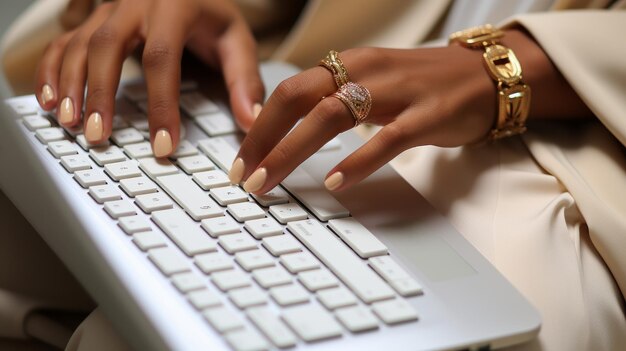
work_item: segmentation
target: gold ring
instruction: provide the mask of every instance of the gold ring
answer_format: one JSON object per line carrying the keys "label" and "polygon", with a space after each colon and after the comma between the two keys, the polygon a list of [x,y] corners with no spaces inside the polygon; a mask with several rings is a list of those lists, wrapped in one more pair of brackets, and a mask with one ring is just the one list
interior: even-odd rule
{"label": "gold ring", "polygon": [[346,69],[338,55],[338,52],[332,49],[325,58],[320,61],[319,65],[324,67],[328,69],[332,73],[338,88],[340,88],[344,85],[349,82],[348,74]]}
{"label": "gold ring", "polygon": [[343,85],[331,96],[336,98],[343,102],[348,107],[352,114],[355,121],[355,127],[364,122],[368,115],[372,104],[372,99],[369,90],[363,86],[353,82],[348,82]]}

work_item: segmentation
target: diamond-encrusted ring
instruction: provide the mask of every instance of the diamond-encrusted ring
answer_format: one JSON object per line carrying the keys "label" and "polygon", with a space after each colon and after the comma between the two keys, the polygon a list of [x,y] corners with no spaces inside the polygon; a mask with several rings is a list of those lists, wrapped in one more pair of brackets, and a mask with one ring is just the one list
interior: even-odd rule
{"label": "diamond-encrusted ring", "polygon": [[372,99],[369,90],[363,86],[353,82],[348,82],[343,85],[331,96],[336,98],[343,102],[348,107],[352,114],[355,121],[355,127],[364,122],[368,115],[372,104]]}
{"label": "diamond-encrusted ring", "polygon": [[328,69],[332,74],[334,78],[338,88],[342,87],[344,85],[349,82],[348,73],[341,60],[337,51],[331,50],[325,58],[320,61],[319,65],[324,67]]}

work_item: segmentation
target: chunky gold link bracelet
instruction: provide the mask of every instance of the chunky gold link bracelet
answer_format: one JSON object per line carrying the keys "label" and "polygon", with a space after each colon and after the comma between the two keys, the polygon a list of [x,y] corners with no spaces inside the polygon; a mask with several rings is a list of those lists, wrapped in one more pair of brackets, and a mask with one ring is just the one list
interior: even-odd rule
{"label": "chunky gold link bracelet", "polygon": [[519,61],[511,49],[500,44],[498,40],[504,36],[504,32],[488,24],[453,33],[449,38],[450,43],[456,42],[468,48],[484,48],[483,58],[489,74],[497,83],[498,97],[498,110],[497,119],[493,128],[488,135],[488,140],[492,141],[526,132],[526,121],[529,113],[531,93],[530,87],[522,82],[522,69]]}

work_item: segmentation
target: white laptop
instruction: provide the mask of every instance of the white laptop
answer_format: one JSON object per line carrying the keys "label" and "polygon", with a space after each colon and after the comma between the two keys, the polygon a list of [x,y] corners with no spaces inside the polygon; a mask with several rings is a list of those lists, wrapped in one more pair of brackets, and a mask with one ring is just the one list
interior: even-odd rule
{"label": "white laptop", "polygon": [[[255,197],[228,183],[226,175],[243,136],[234,126],[222,89],[185,81],[181,89],[184,135],[176,156],[161,162],[152,157],[144,114],[146,95],[142,83],[130,83],[120,89],[113,136],[105,146],[86,145],[80,130],[65,130],[57,125],[54,118],[39,109],[34,96],[8,98],[0,120],[1,187],[102,308],[125,338],[138,350],[255,350],[278,349],[334,350],[412,350],[497,348],[526,341],[537,335],[541,322],[538,312],[464,238],[388,165],[358,185],[341,193],[331,194],[322,186],[325,173],[363,142],[351,130],[331,141],[266,196]],[[267,63],[261,66],[268,92],[297,69],[283,64]]]}

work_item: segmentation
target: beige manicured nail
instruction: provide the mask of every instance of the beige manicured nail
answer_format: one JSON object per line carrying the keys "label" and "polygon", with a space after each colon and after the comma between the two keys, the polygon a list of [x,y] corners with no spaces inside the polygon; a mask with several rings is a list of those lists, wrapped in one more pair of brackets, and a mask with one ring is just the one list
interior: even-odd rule
{"label": "beige manicured nail", "polygon": [[54,99],[54,92],[51,86],[47,84],[45,84],[42,88],[41,95],[41,99],[44,105],[45,104],[46,104]]}
{"label": "beige manicured nail", "polygon": [[93,112],[89,117],[86,124],[85,131],[85,137],[89,142],[93,143],[97,143],[102,139],[103,135],[103,125],[102,116],[97,112]]}
{"label": "beige manicured nail", "polygon": [[239,184],[241,181],[243,177],[245,170],[245,164],[242,158],[238,157],[233,163],[230,170],[228,175],[231,183],[234,184]]}
{"label": "beige manicured nail", "polygon": [[326,188],[331,191],[333,191],[340,187],[343,184],[344,180],[344,176],[342,172],[335,172],[330,176],[326,179],[324,183]]}
{"label": "beige manicured nail", "polygon": [[173,148],[171,136],[169,132],[165,129],[160,129],[156,134],[154,140],[153,146],[153,150],[155,157],[164,157],[168,155],[172,152],[172,148]]}
{"label": "beige manicured nail", "polygon": [[256,119],[260,113],[262,109],[262,105],[258,103],[255,103],[253,106],[253,115]]}
{"label": "beige manicured nail", "polygon": [[63,124],[67,124],[71,123],[74,117],[74,107],[71,98],[67,97],[62,100],[62,101],[60,106],[58,110],[58,117],[59,123]]}
{"label": "beige manicured nail", "polygon": [[253,192],[257,191],[262,188],[265,183],[267,179],[267,170],[264,168],[259,168],[248,178],[244,185],[244,190],[248,192]]}

